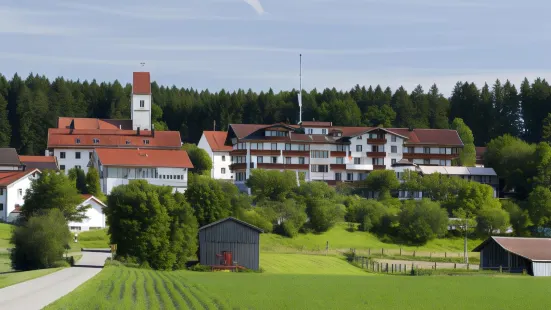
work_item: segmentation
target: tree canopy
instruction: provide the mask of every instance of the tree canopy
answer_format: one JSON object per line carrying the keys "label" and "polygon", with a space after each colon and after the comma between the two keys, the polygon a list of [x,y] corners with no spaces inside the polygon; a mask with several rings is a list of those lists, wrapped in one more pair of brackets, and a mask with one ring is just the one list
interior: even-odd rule
{"label": "tree canopy", "polygon": [[190,170],[197,174],[206,175],[210,175],[212,167],[212,160],[207,152],[203,149],[199,148],[194,144],[184,144],[182,147],[183,150],[186,150],[194,167]]}

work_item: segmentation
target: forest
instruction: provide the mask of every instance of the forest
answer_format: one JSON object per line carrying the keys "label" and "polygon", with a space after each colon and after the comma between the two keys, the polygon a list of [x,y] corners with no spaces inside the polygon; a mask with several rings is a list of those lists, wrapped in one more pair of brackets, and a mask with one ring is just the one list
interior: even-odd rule
{"label": "forest", "polygon": [[[442,95],[436,84],[426,91],[420,86],[409,92],[402,87],[395,90],[380,85],[367,87],[357,85],[347,91],[331,89],[303,91],[303,120],[332,121],[334,125],[430,128],[449,128],[451,121],[461,117],[473,132],[476,146],[483,146],[493,139],[507,134],[531,143],[547,140],[551,135],[551,86],[543,78],[532,81],[525,79],[518,88],[507,80],[504,84],[498,80],[492,85],[485,84],[481,87],[469,82],[458,82],[449,98]],[[73,81],[59,77],[54,80],[33,73],[25,79],[16,74],[10,79],[0,75],[0,147],[12,146],[21,154],[30,155],[42,154],[46,147],[48,128],[56,127],[58,117],[63,116],[123,119],[130,119],[130,106],[131,84],[123,85],[119,82]],[[226,130],[230,123],[270,123],[281,122],[296,123],[298,118],[297,90],[283,91],[276,93],[272,90],[258,93],[250,89],[230,92],[223,90],[217,92],[172,86],[160,86],[153,81],[152,88],[154,105],[153,116],[156,128],[180,131],[184,142],[197,143],[204,130],[213,130],[215,121],[216,130]]]}

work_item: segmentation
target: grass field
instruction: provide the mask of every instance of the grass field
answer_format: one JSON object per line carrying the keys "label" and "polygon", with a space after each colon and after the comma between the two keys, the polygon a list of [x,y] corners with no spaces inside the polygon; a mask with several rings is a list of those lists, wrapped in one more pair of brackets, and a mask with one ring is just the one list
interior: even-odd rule
{"label": "grass field", "polygon": [[352,275],[364,275],[368,273],[350,264],[343,258],[332,256],[307,255],[291,254],[261,253],[260,259],[261,263],[261,267],[266,273],[281,274],[329,274]]}
{"label": "grass field", "polygon": [[71,243],[71,251],[79,251],[83,248],[109,248],[109,238],[105,229],[100,230],[95,230],[78,233],[77,243],[74,243],[72,239]]}
{"label": "grass field", "polygon": [[94,278],[46,308],[49,309],[251,309],[521,309],[546,309],[551,291],[551,279],[530,277],[448,276],[413,277],[407,276],[369,276],[365,274],[349,275],[294,274],[278,273],[275,269],[265,273],[205,273],[186,271],[164,272],[108,266]]}
{"label": "grass field", "polygon": [[30,271],[20,272],[13,272],[0,274],[0,288],[6,287],[12,285],[22,282],[26,281],[46,275],[62,269],[64,268],[53,268],[49,269],[43,269]]}
{"label": "grass field", "polygon": [[0,223],[0,249],[3,249],[11,247],[10,243],[11,231],[12,225],[7,224],[3,223]]}

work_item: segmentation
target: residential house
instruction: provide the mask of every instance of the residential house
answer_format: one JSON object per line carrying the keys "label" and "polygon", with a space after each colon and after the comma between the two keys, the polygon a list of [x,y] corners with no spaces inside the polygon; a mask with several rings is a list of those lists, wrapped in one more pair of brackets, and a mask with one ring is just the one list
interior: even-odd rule
{"label": "residential house", "polygon": [[0,171],[0,221],[8,222],[14,219],[13,213],[17,213],[20,211],[20,207],[24,204],[24,198],[27,190],[31,188],[31,181],[39,177],[40,170],[36,169],[30,169],[32,170],[10,171]]}
{"label": "residential house", "polygon": [[211,177],[215,179],[229,180],[233,180],[233,174],[230,169],[231,161],[230,151],[232,151],[233,147],[225,144],[227,132],[221,131],[204,131],[202,136],[198,144],[198,147],[205,150],[209,155],[212,161]]}
{"label": "residential house", "polygon": [[101,200],[94,196],[86,194],[87,195],[82,195],[83,201],[78,207],[88,205],[91,207],[86,211],[86,218],[81,222],[69,222],[68,225],[71,231],[78,232],[82,231],[86,231],[106,228],[106,217],[103,209],[107,207]]}

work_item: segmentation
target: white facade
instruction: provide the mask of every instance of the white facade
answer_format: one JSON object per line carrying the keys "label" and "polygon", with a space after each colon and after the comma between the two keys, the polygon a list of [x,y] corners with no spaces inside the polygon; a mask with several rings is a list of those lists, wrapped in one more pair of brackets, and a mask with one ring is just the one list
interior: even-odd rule
{"label": "white facade", "polygon": [[533,261],[532,264],[533,275],[536,276],[551,276],[551,262],[545,261]]}
{"label": "white facade", "polygon": [[0,187],[0,221],[8,221],[9,214],[14,211],[17,205],[23,206],[24,202],[24,197],[27,190],[31,188],[31,181],[39,176],[39,171],[35,169],[35,172],[29,170],[28,174],[10,184],[5,187]]}
{"label": "white facade", "polygon": [[145,167],[128,167],[106,166],[100,166],[98,170],[100,174],[100,179],[101,189],[104,194],[109,195],[113,188],[120,185],[127,185],[132,180],[145,180],[152,185],[167,186],[174,187],[173,192],[179,192],[183,193],[187,189],[188,179],[188,168],[165,168],[161,167],[157,168]]}
{"label": "white facade", "polygon": [[206,138],[204,134],[203,134],[198,144],[198,147],[205,150],[209,155],[212,161],[212,165],[211,176],[214,179],[233,180],[234,175],[230,169],[231,161],[231,157],[229,152],[213,151]]}
{"label": "white facade", "polygon": [[106,228],[106,218],[104,213],[103,208],[107,206],[100,202],[93,196],[88,198],[78,206],[86,205],[90,205],[90,208],[86,212],[86,218],[81,222],[69,222],[68,225],[71,231],[76,231],[74,232],[83,231],[87,231],[97,229],[101,229]]}
{"label": "white facade", "polygon": [[150,95],[144,95],[132,94],[132,108],[131,115],[133,130],[137,130],[138,126],[142,130],[151,130],[152,128],[151,112],[152,96]]}
{"label": "white facade", "polygon": [[79,149],[61,148],[57,148],[53,150],[53,154],[57,159],[60,170],[65,172],[67,174],[70,169],[77,167],[81,168],[86,174],[88,170],[88,165],[91,157],[93,153],[93,149]]}

